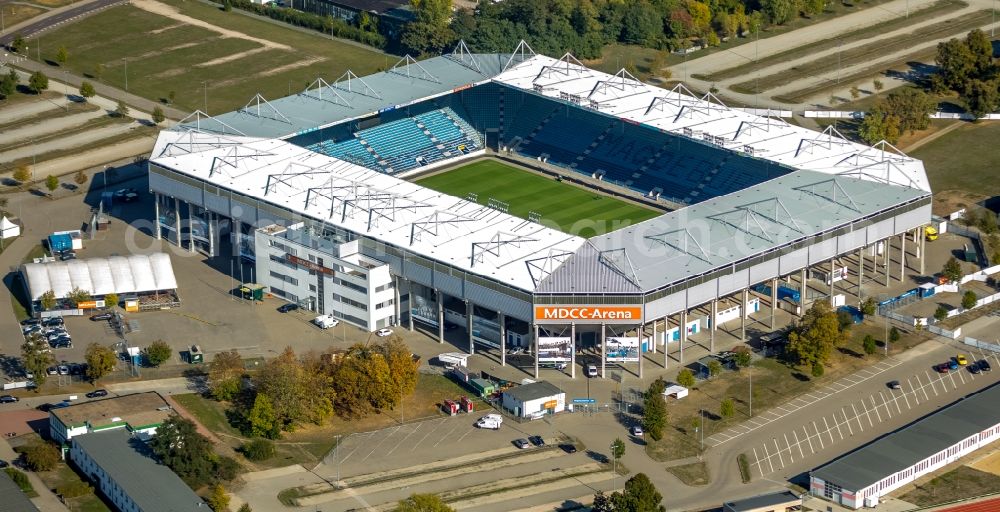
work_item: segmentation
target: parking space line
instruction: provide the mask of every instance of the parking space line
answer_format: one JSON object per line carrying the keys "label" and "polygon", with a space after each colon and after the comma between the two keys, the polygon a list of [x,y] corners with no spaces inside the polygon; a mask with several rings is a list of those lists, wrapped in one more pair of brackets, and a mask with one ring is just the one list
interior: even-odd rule
{"label": "parking space line", "polygon": [[[915,376],[917,377],[918,384],[920,384],[920,388],[923,392],[925,396],[925,402],[929,400],[929,396],[927,392],[926,391],[926,385],[919,381],[919,376]],[[925,374],[926,376],[926,371]]]}
{"label": "parking space line", "polygon": [[761,477],[765,476],[760,461],[760,459],[756,451],[756,447],[752,447],[753,453],[754,453],[755,463],[761,475]]}
{"label": "parking space line", "polygon": [[784,440],[786,444],[787,449],[789,452],[790,463],[794,463],[794,457],[792,451],[791,446],[787,438],[787,434],[783,433]]}
{"label": "parking space line", "polygon": [[963,376],[964,372],[962,370],[963,367],[960,366],[958,371],[956,373],[958,374],[963,385],[965,384],[964,375]]}
{"label": "parking space line", "polygon": [[954,378],[954,372],[949,372],[948,375],[953,385],[953,389],[957,389],[958,385],[955,383]]}
{"label": "parking space line", "polygon": [[395,434],[402,426],[398,426],[393,428],[391,432],[380,441],[376,443],[372,449],[362,460],[362,462],[367,460],[384,442]]}
{"label": "parking space line", "polygon": [[929,374],[929,373],[925,371],[925,375],[927,376],[930,383],[933,391],[934,391],[936,397],[939,396],[938,392],[935,385],[934,386],[933,380]]}
{"label": "parking space line", "polygon": [[436,442],[433,446],[433,447],[437,447],[440,443],[446,440],[450,440],[451,438],[452,433],[458,428],[459,428],[460,424],[456,424],[448,433]]}
{"label": "parking space line", "polygon": [[819,431],[815,421],[813,419],[812,423],[816,432],[817,437],[821,445],[821,450],[825,450],[825,446],[823,442],[822,437]]}
{"label": "parking space line", "polygon": [[[841,428],[840,427],[840,423],[838,419],[836,417],[836,413],[833,413],[833,418],[835,422],[835,426],[837,429],[841,439],[842,441],[844,438]],[[833,442],[832,437],[831,435],[831,442]],[[846,413],[845,415],[845,420],[846,418]]]}
{"label": "parking space line", "polygon": [[470,428],[456,440],[455,441],[456,443],[460,442],[467,436],[476,430],[476,428],[470,426]]}
{"label": "parking space line", "polygon": [[411,436],[417,432],[426,422],[417,423],[417,426],[394,446],[390,451],[385,454],[385,456],[389,456]]}
{"label": "parking space line", "polygon": [[[349,459],[364,443],[360,441],[355,448],[339,461],[342,463]],[[370,439],[378,431],[371,431],[365,438],[365,440]]]}
{"label": "parking space line", "polygon": [[[844,415],[845,419],[844,422],[847,427],[849,431],[849,435],[853,437],[853,429],[850,424],[850,421],[846,413],[842,407],[841,411]],[[860,428],[860,424],[859,422],[859,426]],[[853,408],[853,403],[852,406]],[[856,417],[856,412],[855,415]]]}
{"label": "parking space line", "polygon": [[800,458],[804,459],[804,455],[801,444],[797,436],[797,432],[793,430],[793,436],[796,442],[796,446],[797,446],[800,452]]}
{"label": "parking space line", "polygon": [[422,446],[424,442],[430,434],[434,433],[435,431],[449,419],[447,418],[442,418],[440,422],[439,422],[424,435],[418,442],[414,443],[409,452],[413,452],[417,447]]}
{"label": "parking space line", "polygon": [[778,446],[776,438],[772,438],[773,441],[777,451],[777,455],[778,455],[781,468],[784,468],[785,466],[783,459],[780,448]]}
{"label": "parking space line", "polygon": [[815,454],[815,451],[813,446],[811,442],[811,437],[808,432],[807,427],[808,426],[803,426],[803,428],[804,434],[811,451],[811,454]]}
{"label": "parking space line", "polygon": [[908,409],[913,409],[909,402],[908,398],[908,394],[913,393],[915,398],[915,401],[919,404],[918,398],[910,380],[908,376],[907,383],[910,390],[909,392],[904,392],[903,396],[907,403]]}
{"label": "parking space line", "polygon": [[[870,396],[871,404],[872,402],[874,412],[876,412],[877,418],[881,424],[883,421],[879,412],[877,409],[878,407],[874,400],[872,396]],[[862,399],[863,406],[864,404],[867,408],[866,403],[865,405]]]}
{"label": "parking space line", "polygon": [[773,473],[774,471],[773,465],[771,461],[771,457],[769,453],[765,442],[762,445],[764,453],[765,453],[765,460],[768,462],[770,470],[769,473]]}

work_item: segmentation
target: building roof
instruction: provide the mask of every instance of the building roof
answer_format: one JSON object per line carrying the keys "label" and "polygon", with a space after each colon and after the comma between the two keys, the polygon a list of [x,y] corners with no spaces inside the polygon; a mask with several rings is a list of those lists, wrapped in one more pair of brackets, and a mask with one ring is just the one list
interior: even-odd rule
{"label": "building roof", "polygon": [[772,506],[777,506],[785,504],[802,504],[802,498],[790,491],[786,490],[778,492],[755,496],[750,498],[725,502],[724,506],[734,512],[750,511]]}
{"label": "building roof", "polygon": [[50,410],[50,414],[67,427],[86,425],[96,429],[120,423],[124,423],[135,428],[153,425],[158,425],[168,418],[171,412],[170,406],[158,392],[145,392],[91,401]]}
{"label": "building roof", "polygon": [[522,403],[543,398],[549,398],[559,394],[565,393],[554,385],[546,381],[539,381],[537,382],[517,386],[503,392],[503,393],[510,396],[515,400]]}
{"label": "building roof", "polygon": [[[681,86],[668,90],[639,82],[623,71],[613,75],[589,69],[568,54],[560,59],[536,55],[523,43],[514,54],[471,54],[461,51],[415,63],[404,58],[395,69],[348,82],[270,102],[272,109],[260,107],[187,123],[176,130],[161,132],[150,159],[154,164],[407,250],[423,257],[537,294],[637,294],[696,279],[709,272],[723,270],[801,240],[813,240],[829,231],[909,203],[928,200],[931,190],[921,161],[906,156],[885,142],[872,148],[845,139],[833,128],[821,133],[727,107],[710,95],[698,98]],[[615,118],[728,151],[726,159],[759,159],[794,171],[737,192],[703,201],[636,225],[585,240],[355,165],[268,138],[292,136],[417,102],[490,80]]]}
{"label": "building roof", "polygon": [[73,443],[82,450],[115,481],[122,490],[137,506],[138,510],[165,512],[202,512],[206,509],[203,502],[178,476],[165,466],[158,463],[153,457],[145,443],[123,430],[113,430],[105,432],[94,433],[73,438]]}
{"label": "building roof", "polygon": [[987,389],[962,399],[895,432],[874,441],[834,461],[811,472],[811,476],[836,484],[847,490],[858,492],[897,472],[901,471],[977,433],[1000,424],[1000,385],[995,385]]}
{"label": "building roof", "polygon": [[177,283],[168,253],[154,253],[146,255],[141,254],[63,261],[51,261],[40,263],[28,263],[23,265],[22,272],[26,278],[32,300],[37,300],[48,291],[53,291],[57,298],[64,298],[76,288],[86,291],[94,296],[102,296],[111,293],[123,294],[176,289]]}
{"label": "building roof", "polygon": [[39,512],[39,510],[30,500],[27,496],[20,488],[10,477],[6,472],[0,471],[0,496],[2,496],[2,503],[0,503],[0,509],[4,512]]}
{"label": "building roof", "polygon": [[412,12],[409,8],[409,0],[330,0],[334,5],[342,5],[358,11],[365,11],[374,12],[378,14],[387,14],[399,16],[403,14],[399,11],[406,11],[412,18]]}
{"label": "building roof", "polygon": [[354,74],[317,81],[300,93],[279,99],[263,100],[254,97],[243,109],[210,117],[195,113],[173,130],[190,130],[227,135],[273,138],[284,138],[307,133],[352,119],[369,117],[383,111],[401,107],[433,97],[450,93],[457,88],[485,81],[500,72],[505,62],[503,54],[454,54],[418,61],[405,57],[388,70],[359,78]]}

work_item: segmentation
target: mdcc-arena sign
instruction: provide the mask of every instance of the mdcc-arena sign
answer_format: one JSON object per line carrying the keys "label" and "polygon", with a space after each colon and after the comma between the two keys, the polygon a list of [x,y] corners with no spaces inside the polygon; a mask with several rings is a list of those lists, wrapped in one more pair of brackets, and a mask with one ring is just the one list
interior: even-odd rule
{"label": "mdcc-arena sign", "polygon": [[638,306],[535,306],[534,315],[536,323],[569,322],[606,323],[627,323],[634,324],[642,322],[642,308]]}

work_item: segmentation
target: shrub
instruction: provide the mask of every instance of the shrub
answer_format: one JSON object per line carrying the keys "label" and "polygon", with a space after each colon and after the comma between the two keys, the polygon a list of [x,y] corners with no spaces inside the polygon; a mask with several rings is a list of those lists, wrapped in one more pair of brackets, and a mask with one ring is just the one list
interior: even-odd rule
{"label": "shrub", "polygon": [[870,335],[866,335],[863,341],[863,346],[864,352],[868,355],[873,355],[876,351],[876,342],[873,336],[869,334]]}
{"label": "shrub", "polygon": [[21,490],[27,492],[33,492],[33,487],[25,473],[13,467],[8,467],[3,470]]}
{"label": "shrub", "polygon": [[813,363],[811,370],[812,377],[818,378],[823,376],[825,370],[824,369],[823,364],[817,361]]}
{"label": "shrub", "polygon": [[56,488],[56,493],[66,499],[81,497],[93,493],[93,488],[87,483],[83,481],[77,480],[65,484]]}
{"label": "shrub", "polygon": [[688,388],[692,388],[696,384],[695,378],[690,369],[684,368],[678,373],[677,377],[677,381],[680,385]]}
{"label": "shrub", "polygon": [[54,468],[60,459],[60,454],[58,449],[54,445],[39,439],[25,446],[22,450],[28,468],[34,471],[48,471]]}
{"label": "shrub", "polygon": [[252,461],[261,461],[269,459],[275,455],[275,446],[273,442],[267,439],[259,438],[255,438],[243,444],[241,451],[246,458]]}

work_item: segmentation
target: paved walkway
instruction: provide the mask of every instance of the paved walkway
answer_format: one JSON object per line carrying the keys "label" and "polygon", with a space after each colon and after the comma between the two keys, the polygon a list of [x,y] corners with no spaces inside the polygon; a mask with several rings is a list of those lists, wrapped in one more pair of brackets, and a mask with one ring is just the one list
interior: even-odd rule
{"label": "paved walkway", "polygon": [[[68,511],[69,510],[61,501],[57,496],[52,493],[35,473],[29,471],[25,471],[34,489],[40,496],[30,499],[42,512],[59,511]],[[5,438],[0,441],[0,459],[8,460],[15,460],[18,456]],[[1,509],[3,504],[0,504]]]}

